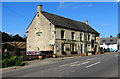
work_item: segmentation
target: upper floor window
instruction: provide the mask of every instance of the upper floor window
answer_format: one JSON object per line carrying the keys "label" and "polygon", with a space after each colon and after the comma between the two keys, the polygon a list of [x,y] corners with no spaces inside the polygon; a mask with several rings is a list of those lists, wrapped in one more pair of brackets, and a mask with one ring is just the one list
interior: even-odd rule
{"label": "upper floor window", "polygon": [[114,41],[112,40],[111,38],[110,42]]}
{"label": "upper floor window", "polygon": [[72,41],[73,40],[75,40],[75,32],[71,32]]}
{"label": "upper floor window", "polygon": [[102,40],[102,42],[105,42],[107,40]]}
{"label": "upper floor window", "polygon": [[64,39],[64,30],[61,30],[61,39]]}
{"label": "upper floor window", "polygon": [[83,35],[84,34],[80,33],[80,41],[84,40],[83,39]]}
{"label": "upper floor window", "polygon": [[88,35],[88,41],[90,41],[90,35]]}
{"label": "upper floor window", "polygon": [[94,39],[95,39],[96,42],[96,36],[97,38],[96,34]]}

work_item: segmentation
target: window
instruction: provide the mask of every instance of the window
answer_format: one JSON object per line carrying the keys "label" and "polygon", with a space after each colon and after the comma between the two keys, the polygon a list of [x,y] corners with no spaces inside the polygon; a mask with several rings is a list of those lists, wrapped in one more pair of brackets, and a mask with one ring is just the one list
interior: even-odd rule
{"label": "window", "polygon": [[61,39],[64,39],[64,30],[61,30]]}
{"label": "window", "polygon": [[81,33],[80,33],[80,40],[81,42],[83,38],[83,34]]}
{"label": "window", "polygon": [[102,40],[102,42],[105,42],[107,40]]}
{"label": "window", "polygon": [[94,45],[94,40],[91,40],[91,46],[93,49]]}
{"label": "window", "polygon": [[76,45],[72,44],[72,52],[76,51],[75,50],[75,46]]}
{"label": "window", "polygon": [[50,22],[50,27],[52,25]]}
{"label": "window", "polygon": [[110,42],[114,41],[112,40],[111,38]]}
{"label": "window", "polygon": [[37,16],[39,17],[39,13]]}
{"label": "window", "polygon": [[90,35],[88,35],[88,41],[90,41]]}
{"label": "window", "polygon": [[88,51],[90,51],[90,45],[88,45],[87,50]]}
{"label": "window", "polygon": [[97,37],[95,34],[95,40],[96,42],[96,37]]}
{"label": "window", "polygon": [[72,32],[71,33],[72,40],[75,40],[75,34],[76,33]]}

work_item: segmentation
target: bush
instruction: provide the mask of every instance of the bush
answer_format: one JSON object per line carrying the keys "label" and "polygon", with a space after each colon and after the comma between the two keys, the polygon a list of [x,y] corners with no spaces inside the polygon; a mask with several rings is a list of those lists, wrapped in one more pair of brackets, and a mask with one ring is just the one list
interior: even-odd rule
{"label": "bush", "polygon": [[21,56],[19,49],[14,53],[18,56]]}
{"label": "bush", "polygon": [[13,61],[15,66],[21,66],[23,61],[22,58],[22,56],[16,56]]}
{"label": "bush", "polygon": [[22,56],[14,56],[10,58],[6,58],[2,61],[2,65],[3,69],[4,67],[17,66],[22,66],[22,61],[23,63]]}
{"label": "bush", "polygon": [[11,66],[10,63],[9,58],[5,58],[2,62],[2,66],[3,68],[6,67],[10,67]]}
{"label": "bush", "polygon": [[19,60],[19,59],[15,62],[15,66],[22,66],[22,60]]}
{"label": "bush", "polygon": [[2,60],[4,60],[6,58],[10,58],[10,53],[8,52],[4,52],[6,53],[2,53]]}

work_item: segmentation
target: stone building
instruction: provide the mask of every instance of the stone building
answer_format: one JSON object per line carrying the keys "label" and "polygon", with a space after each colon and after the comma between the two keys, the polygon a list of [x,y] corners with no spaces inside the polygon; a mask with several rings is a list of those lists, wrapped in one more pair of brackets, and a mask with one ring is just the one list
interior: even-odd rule
{"label": "stone building", "polygon": [[[32,21],[28,27],[26,31],[27,39],[27,52],[34,51],[52,52],[58,56],[65,55],[78,54],[82,53],[81,54],[94,52],[98,52],[99,50],[99,33],[92,28],[92,27],[88,25],[88,21],[81,22],[66,18],[53,14],[43,11],[42,10],[42,5],[38,5],[37,8],[37,12]],[[94,49],[93,51],[91,50]]]}

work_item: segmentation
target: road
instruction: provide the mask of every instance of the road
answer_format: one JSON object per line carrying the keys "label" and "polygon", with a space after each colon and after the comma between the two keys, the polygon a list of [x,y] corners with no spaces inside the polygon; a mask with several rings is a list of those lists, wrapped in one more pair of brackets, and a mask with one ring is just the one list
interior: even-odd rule
{"label": "road", "polygon": [[97,55],[93,55],[89,56],[79,57],[71,59],[68,59],[63,61],[47,63],[43,65],[39,65],[39,64],[29,67],[28,67],[17,69],[12,70],[8,71],[3,71],[2,73],[3,77],[118,77],[118,58],[119,54],[117,53],[110,53],[112,54]]}

